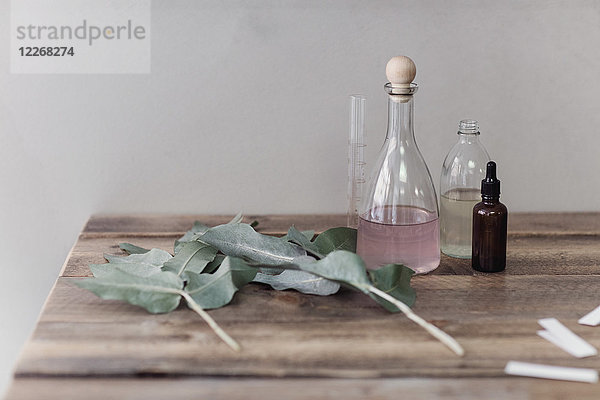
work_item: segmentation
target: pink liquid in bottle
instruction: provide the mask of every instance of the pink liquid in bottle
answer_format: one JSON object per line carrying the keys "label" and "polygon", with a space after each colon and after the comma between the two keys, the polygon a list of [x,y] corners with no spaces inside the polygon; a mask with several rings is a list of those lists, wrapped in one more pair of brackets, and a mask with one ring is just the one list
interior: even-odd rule
{"label": "pink liquid in bottle", "polygon": [[373,269],[385,264],[394,263],[404,264],[412,269],[417,273],[428,273],[439,266],[440,259],[439,222],[437,214],[420,208],[405,206],[392,207],[387,206],[372,210],[366,213],[366,217],[379,216],[378,220],[391,221],[390,223],[382,223],[370,221],[363,216],[359,219],[357,243],[357,252],[364,260],[368,268]]}

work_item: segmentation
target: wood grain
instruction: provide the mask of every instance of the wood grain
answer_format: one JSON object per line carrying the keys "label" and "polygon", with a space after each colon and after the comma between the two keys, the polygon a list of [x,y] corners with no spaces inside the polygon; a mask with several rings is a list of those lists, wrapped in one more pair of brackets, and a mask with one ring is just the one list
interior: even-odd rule
{"label": "wood grain", "polygon": [[[553,275],[574,274],[590,275],[600,272],[600,246],[595,246],[600,240],[600,213],[579,213],[575,214],[537,213],[517,214],[511,216],[509,224],[509,237],[506,273],[518,275],[547,274]],[[228,222],[232,216],[205,216],[201,215],[179,216],[149,215],[151,216],[93,216],[87,224],[72,252],[61,275],[67,277],[92,276],[87,264],[104,262],[103,253],[124,255],[117,245],[122,242],[130,242],[148,248],[157,247],[171,252],[174,240],[179,237],[198,220],[210,226]],[[345,215],[290,215],[268,216],[253,215],[244,218],[246,222],[259,221],[258,231],[266,234],[283,235],[291,224],[301,229],[313,229],[318,232],[345,224]],[[440,267],[431,274],[438,275],[453,274],[466,275],[478,274],[471,269],[469,260],[456,259],[442,255]]]}
{"label": "wood grain", "polygon": [[[73,249],[15,369],[15,380],[7,399],[110,398],[234,398],[374,398],[396,398],[400,392],[406,398],[600,398],[599,386],[506,377],[502,371],[508,359],[600,369],[600,356],[577,360],[535,335],[538,318],[554,316],[593,345],[600,348],[600,330],[576,324],[577,319],[598,305],[597,289],[600,285],[600,213],[554,214],[511,214],[509,225],[507,272],[496,274],[473,273],[468,262],[443,256],[441,265],[433,274],[412,278],[418,297],[413,310],[451,334],[465,347],[466,356],[460,359],[403,316],[386,312],[364,295],[346,290],[332,297],[307,296],[291,291],[277,292],[257,283],[244,287],[230,306],[209,312],[243,347],[241,354],[230,351],[198,316],[183,306],[170,314],[152,315],[137,307],[115,301],[105,301],[73,285],[74,281],[90,275],[87,264],[103,262],[102,253],[121,254],[117,243],[125,242],[171,250],[175,239],[199,220],[211,226],[228,221],[232,216],[92,216]],[[343,215],[248,216],[245,221],[259,220],[260,232],[282,235],[290,225],[320,231],[346,223]]]}
{"label": "wood grain", "polygon": [[[507,262],[506,274],[517,275],[586,275],[600,273],[600,234],[578,234],[574,233],[545,235],[530,233],[515,233],[511,232],[508,239]],[[61,276],[70,277],[92,276],[88,267],[90,263],[104,263],[103,254],[126,255],[119,248],[119,242],[131,242],[137,245],[148,248],[157,247],[172,252],[174,240],[182,234],[158,234],[147,236],[133,236],[120,233],[107,236],[91,235],[82,234],[74,247]],[[440,267],[434,271],[432,275],[445,275],[449,274],[468,275],[479,274],[471,269],[470,260],[463,260],[449,257],[442,255]]]}
{"label": "wood grain", "polygon": [[[109,215],[99,215],[91,217],[84,228],[83,233],[109,233],[113,232],[148,233],[181,233],[190,229],[195,221],[199,221],[206,225],[213,226],[228,222],[234,215],[141,215],[137,216]],[[318,215],[313,214],[309,215],[244,215],[244,222],[251,222],[255,220],[259,222],[257,230],[266,234],[285,234],[290,226],[294,225],[301,230],[311,229],[320,232],[332,227],[346,226],[346,215]]]}
{"label": "wood grain", "polygon": [[461,400],[505,399],[533,399],[556,400],[575,399],[579,400],[596,399],[600,398],[600,389],[598,385],[519,378],[471,379],[425,379],[421,378],[403,379],[355,379],[351,381],[340,379],[259,379],[185,378],[152,379],[148,378],[127,379],[17,379],[8,394],[8,400],[35,400],[82,398],[85,393],[85,400],[165,400],[187,400],[191,398],[240,400],[257,399],[265,400],[332,399],[357,400],[399,399],[438,399]]}
{"label": "wood grain", "polygon": [[599,357],[576,360],[536,335],[537,319],[550,316],[556,317],[595,346],[600,347],[600,330],[577,325],[575,320],[599,304],[595,290],[600,284],[600,276],[563,276],[558,280],[550,276],[523,276],[488,275],[484,276],[431,276],[415,278],[414,283],[418,296],[414,311],[443,328],[463,345],[467,354],[464,358],[457,357],[404,316],[387,313],[369,298],[357,292],[348,291],[329,297],[303,295],[292,291],[279,292],[257,284],[246,286],[229,306],[209,312],[244,347],[241,353],[233,352],[217,338],[201,319],[184,306],[170,314],[152,316],[140,308],[116,301],[103,301],[89,292],[73,286],[73,278],[60,278],[34,333],[21,358],[16,370],[16,376],[134,376],[145,374],[172,376],[179,375],[376,378],[385,377],[501,377],[507,361],[512,359],[595,368],[600,368]]}
{"label": "wood grain", "polygon": [[[118,232],[145,233],[186,232],[192,225],[194,220],[198,220],[208,225],[216,225],[225,223],[231,219],[233,215],[171,215],[142,214],[138,215],[97,215],[90,218],[83,231],[85,233],[103,233]],[[563,233],[600,233],[600,213],[595,212],[587,213],[510,213],[509,218],[509,232],[526,232],[542,234]],[[341,214],[323,215],[313,214],[297,215],[248,215],[243,218],[246,223],[257,219],[260,223],[258,229],[265,233],[284,234],[291,224],[300,229],[313,229],[319,232],[331,227],[346,225],[346,215]]]}

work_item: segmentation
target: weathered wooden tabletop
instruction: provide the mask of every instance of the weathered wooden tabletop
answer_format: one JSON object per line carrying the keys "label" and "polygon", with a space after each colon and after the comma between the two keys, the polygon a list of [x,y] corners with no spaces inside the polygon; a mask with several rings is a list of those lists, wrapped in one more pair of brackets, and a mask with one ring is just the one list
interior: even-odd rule
{"label": "weathered wooden tabletop", "polygon": [[[249,285],[239,292],[229,306],[209,312],[217,322],[244,347],[241,353],[232,352],[198,316],[184,306],[169,314],[151,315],[142,309],[122,302],[101,300],[89,292],[73,286],[72,281],[91,275],[87,264],[103,262],[103,253],[122,254],[117,243],[126,242],[172,250],[173,241],[197,219],[211,226],[228,221],[228,216],[97,216],[90,219],[69,256],[47,300],[35,330],[16,365],[8,399],[185,399],[194,398],[263,399],[334,398],[357,399],[399,398],[459,398],[464,399],[519,398],[567,399],[600,398],[600,385],[560,382],[507,376],[502,372],[507,361],[511,360],[600,369],[600,356],[577,360],[536,335],[538,318],[555,317],[599,349],[600,329],[577,325],[577,319],[600,304],[600,213],[579,213],[575,214],[511,214],[506,272],[497,274],[473,273],[468,261],[442,257],[441,266],[432,274],[412,278],[418,296],[413,310],[453,336],[465,347],[466,355],[461,359],[401,314],[389,314],[364,295],[348,291],[325,297],[305,295],[290,291],[276,291],[259,284]],[[324,229],[345,224],[345,216],[319,215],[313,216],[289,215],[285,216],[249,216],[245,220],[259,220],[262,233],[283,234],[292,223],[300,229]]]}

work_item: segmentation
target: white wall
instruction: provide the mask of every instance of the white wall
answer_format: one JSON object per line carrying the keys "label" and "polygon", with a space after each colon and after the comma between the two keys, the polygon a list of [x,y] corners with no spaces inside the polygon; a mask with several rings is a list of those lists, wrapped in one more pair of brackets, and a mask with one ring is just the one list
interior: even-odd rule
{"label": "white wall", "polygon": [[0,379],[4,382],[71,245],[89,214],[105,212],[226,213],[315,213],[346,212],[347,94],[364,92],[368,97],[368,160],[373,160],[385,133],[384,66],[390,56],[404,53],[417,63],[416,138],[437,184],[443,157],[456,138],[457,121],[466,117],[480,120],[482,140],[499,166],[504,201],[512,211],[599,210],[600,86],[600,1],[340,1],[324,2],[228,1],[153,1],[151,75],[9,75],[9,1],[1,0],[0,59],[0,249],[2,256],[0,287]]}

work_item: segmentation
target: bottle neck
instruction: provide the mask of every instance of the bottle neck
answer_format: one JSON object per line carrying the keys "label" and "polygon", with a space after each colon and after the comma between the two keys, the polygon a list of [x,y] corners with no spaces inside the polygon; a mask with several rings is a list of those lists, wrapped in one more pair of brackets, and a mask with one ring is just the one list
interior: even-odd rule
{"label": "bottle neck", "polygon": [[494,205],[500,203],[499,197],[493,196],[482,195],[482,202],[487,205]]}
{"label": "bottle neck", "polygon": [[414,102],[413,101],[413,96],[401,96],[403,100],[399,100],[399,96],[389,95],[388,98],[388,122],[386,139],[393,139],[404,142],[414,142],[413,115]]}
{"label": "bottle neck", "polygon": [[464,144],[473,144],[478,143],[479,139],[479,132],[475,133],[467,133],[459,131],[458,130],[459,142],[459,143]]}

